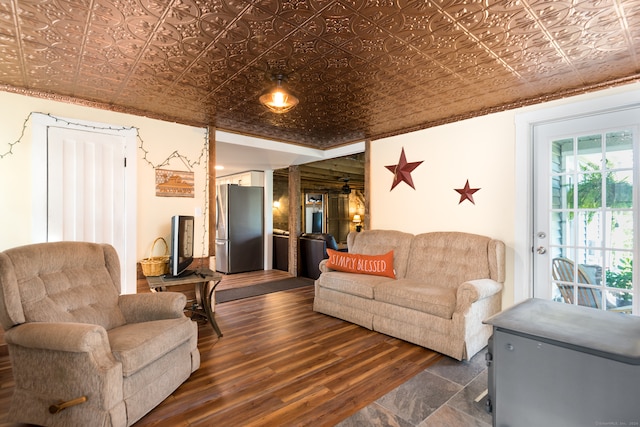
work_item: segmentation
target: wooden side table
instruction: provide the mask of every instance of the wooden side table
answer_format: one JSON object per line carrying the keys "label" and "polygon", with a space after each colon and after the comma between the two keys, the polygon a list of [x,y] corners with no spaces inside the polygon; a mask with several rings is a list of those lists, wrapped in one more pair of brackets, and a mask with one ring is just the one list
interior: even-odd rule
{"label": "wooden side table", "polygon": [[194,285],[196,301],[194,306],[186,309],[196,314],[205,317],[212,326],[218,337],[222,337],[223,335],[215,319],[214,307],[215,303],[213,299],[215,289],[222,279],[222,275],[209,269],[200,269],[191,274],[179,277],[164,276],[146,277],[150,288],[153,292],[160,291],[167,291],[168,287],[182,285]]}

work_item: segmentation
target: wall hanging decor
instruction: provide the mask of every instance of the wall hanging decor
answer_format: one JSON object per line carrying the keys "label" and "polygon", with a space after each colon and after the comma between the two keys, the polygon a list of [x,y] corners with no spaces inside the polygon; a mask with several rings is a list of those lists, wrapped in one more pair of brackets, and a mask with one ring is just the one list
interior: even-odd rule
{"label": "wall hanging decor", "polygon": [[464,187],[465,188],[457,189],[453,189],[460,194],[460,199],[459,203],[460,205],[463,201],[468,200],[473,204],[475,205],[474,199],[473,198],[473,194],[481,189],[479,188],[470,188],[469,182],[468,178]]}
{"label": "wall hanging decor", "polygon": [[165,170],[161,169],[156,169],[156,196],[161,197],[183,197],[194,198],[194,173],[192,172]]}
{"label": "wall hanging decor", "polygon": [[404,150],[404,148],[402,148],[398,164],[386,166],[384,167],[394,174],[393,182],[390,191],[394,189],[400,182],[404,182],[408,184],[411,188],[415,189],[411,175],[411,172],[417,168],[424,161],[412,162],[407,162]]}

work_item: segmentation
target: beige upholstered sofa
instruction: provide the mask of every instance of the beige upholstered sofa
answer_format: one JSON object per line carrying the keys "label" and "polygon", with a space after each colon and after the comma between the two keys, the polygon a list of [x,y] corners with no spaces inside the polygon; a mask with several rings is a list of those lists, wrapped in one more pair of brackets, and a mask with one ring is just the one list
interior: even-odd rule
{"label": "beige upholstered sofa", "polygon": [[394,251],[395,279],[385,277],[331,270],[327,265],[327,259],[321,262],[322,273],[315,283],[314,310],[429,348],[459,360],[470,358],[485,346],[491,333],[491,328],[483,324],[483,320],[501,310],[501,293],[505,276],[505,247],[503,242],[483,236],[458,232],[435,232],[416,235],[390,230],[367,230],[348,235],[348,249],[350,253],[373,255]]}
{"label": "beige upholstered sofa", "polygon": [[[9,412],[9,420],[30,424],[66,426],[130,426],[167,397],[199,367],[200,357],[197,347],[197,325],[183,314],[186,298],[183,294],[167,292],[130,295],[120,295],[120,268],[117,254],[112,246],[79,242],[37,243],[0,252],[0,322],[5,330],[15,383],[15,389]],[[49,407],[64,402],[82,400],[84,396],[87,401],[52,414]]]}

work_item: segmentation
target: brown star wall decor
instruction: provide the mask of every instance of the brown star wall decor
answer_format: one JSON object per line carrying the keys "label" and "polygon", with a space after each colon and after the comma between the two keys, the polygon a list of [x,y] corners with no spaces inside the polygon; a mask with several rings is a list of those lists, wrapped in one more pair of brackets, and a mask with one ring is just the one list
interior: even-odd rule
{"label": "brown star wall decor", "polygon": [[474,199],[473,198],[473,194],[479,190],[481,189],[479,188],[470,188],[469,182],[468,178],[464,187],[465,188],[457,189],[453,189],[460,194],[460,199],[459,204],[466,200],[468,200],[475,205]]}
{"label": "brown star wall decor", "polygon": [[411,188],[415,189],[411,175],[411,172],[417,168],[423,161],[413,162],[407,162],[404,150],[404,148],[402,148],[398,164],[394,165],[385,166],[385,168],[392,172],[394,176],[393,182],[390,191],[394,189],[400,182],[404,182],[408,184]]}

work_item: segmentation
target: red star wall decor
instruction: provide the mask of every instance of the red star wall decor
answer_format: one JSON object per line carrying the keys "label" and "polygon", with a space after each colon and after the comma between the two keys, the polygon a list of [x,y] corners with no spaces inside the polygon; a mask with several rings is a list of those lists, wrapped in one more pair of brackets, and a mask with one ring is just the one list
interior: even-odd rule
{"label": "red star wall decor", "polygon": [[406,183],[415,190],[415,189],[411,175],[411,172],[417,168],[423,161],[415,162],[407,162],[404,150],[402,147],[399,163],[395,165],[384,166],[395,175],[393,181],[390,191],[394,189],[399,183],[404,181]]}
{"label": "red star wall decor", "polygon": [[479,188],[470,188],[469,182],[467,178],[467,180],[465,186],[461,189],[455,189],[455,191],[459,193],[461,195],[460,198],[459,204],[468,199],[471,203],[475,204],[473,197],[473,194],[479,190],[481,189]]}

